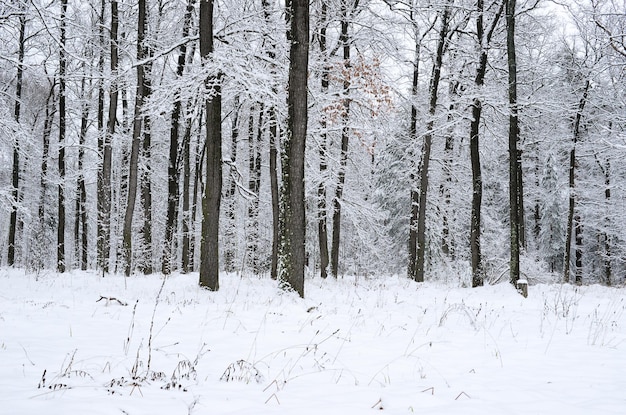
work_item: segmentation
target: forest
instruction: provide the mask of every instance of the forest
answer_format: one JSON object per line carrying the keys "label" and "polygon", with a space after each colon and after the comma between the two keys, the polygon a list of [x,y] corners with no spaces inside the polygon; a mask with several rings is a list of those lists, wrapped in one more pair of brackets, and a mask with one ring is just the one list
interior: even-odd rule
{"label": "forest", "polygon": [[268,276],[304,295],[304,275],[326,277],[392,275],[471,287],[506,281],[624,284],[626,261],[626,3],[619,0],[219,0],[8,0],[0,2],[0,205],[1,265],[38,273],[44,271],[96,270],[102,274],[199,273],[200,285],[217,291],[220,272]]}

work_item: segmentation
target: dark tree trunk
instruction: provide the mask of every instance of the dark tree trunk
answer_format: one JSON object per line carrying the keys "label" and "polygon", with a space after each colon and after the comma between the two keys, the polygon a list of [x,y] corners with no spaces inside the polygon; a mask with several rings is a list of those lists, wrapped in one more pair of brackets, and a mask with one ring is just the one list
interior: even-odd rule
{"label": "dark tree trunk", "polygon": [[[320,180],[318,186],[318,243],[320,254],[320,277],[327,278],[329,262],[327,220],[328,214],[327,209],[326,174],[328,166],[327,161],[327,124],[326,115],[323,114],[320,123],[320,127],[321,131],[319,152],[320,162],[319,168],[320,172]],[[327,1],[322,1],[321,8],[319,40],[320,52],[324,60],[321,77],[321,93],[323,97],[328,93],[329,81],[329,67],[327,55],[327,39],[326,35],[327,29]]]}
{"label": "dark tree trunk", "polygon": [[98,70],[98,90],[97,123],[97,150],[99,158],[97,176],[97,222],[96,226],[97,234],[96,242],[97,254],[97,267],[104,270],[105,263],[104,256],[105,251],[103,218],[104,216],[104,181],[103,162],[105,135],[104,118],[104,99],[105,95],[104,82],[104,50],[106,45],[104,21],[105,5],[105,0],[101,0],[101,6],[100,13],[98,17],[98,27],[99,41],[101,49],[99,53],[97,66]]}
{"label": "dark tree trunk", "polygon": [[515,43],[514,39],[515,33],[515,10],[516,0],[506,0],[507,51],[508,73],[509,123],[509,132],[508,136],[509,148],[509,190],[510,212],[510,281],[515,287],[520,277],[519,258],[520,252],[519,195],[522,189],[520,188],[521,178],[517,178],[520,172],[518,165],[519,152],[517,147],[519,136],[517,99],[517,76]]}
{"label": "dark tree trunk", "polygon": [[61,273],[66,271],[65,254],[65,187],[64,183],[65,177],[65,146],[66,124],[66,65],[67,65],[65,48],[66,46],[66,24],[67,0],[61,0],[59,59],[59,142],[58,167],[60,179],[58,186],[58,216],[57,239],[57,271]]}
{"label": "dark tree trunk", "polygon": [[[179,95],[175,100],[171,117],[169,158],[168,169],[168,184],[167,215],[165,229],[165,237],[161,270],[163,274],[167,275],[171,273],[173,269],[173,263],[172,259],[173,255],[173,247],[177,221],[177,212],[179,201],[179,162],[180,158],[179,141],[180,120],[183,105],[182,99]],[[183,40],[189,36],[192,18],[192,14],[194,10],[195,0],[188,0],[186,11],[183,22],[182,34]],[[182,77],[184,71],[187,58],[187,47],[184,42],[179,49],[176,74],[178,78]]]}
{"label": "dark tree trunk", "polygon": [[[143,117],[142,113],[145,96],[145,89],[144,85],[145,79],[144,68],[144,63],[137,64],[137,81],[135,101],[133,129],[128,182],[128,194],[126,208],[124,217],[123,240],[123,246],[122,250],[123,254],[125,275],[130,276],[132,269],[132,224],[137,193],[138,173],[138,163],[141,140]],[[147,56],[145,43],[146,5],[145,0],[139,0],[138,15],[137,59],[140,63]]]}
{"label": "dark tree trunk", "polygon": [[[16,251],[15,247],[17,230],[18,226],[17,214],[19,199],[19,178],[20,180],[19,143],[18,139],[16,136],[13,151],[12,176],[12,203],[10,217],[8,251],[8,265],[12,267],[15,263]],[[26,19],[25,10],[23,10],[19,18],[20,22],[19,44],[16,87],[14,111],[14,118],[16,123],[20,122],[23,76],[23,66],[25,50],[25,39]]]}
{"label": "dark tree trunk", "polygon": [[[278,153],[278,121],[276,111],[273,105],[268,109],[269,125],[269,169],[271,196],[272,216],[272,243],[270,275],[273,280],[277,279],[278,251],[278,246],[280,237],[279,224],[279,200],[278,167],[277,163]],[[264,12],[264,17],[268,25],[272,24],[270,17],[270,8],[268,0],[262,0],[262,4]],[[275,58],[275,43],[270,39],[271,43],[268,50],[268,57],[273,61]],[[276,85],[272,85],[272,91],[275,95],[278,90]],[[275,66],[272,62],[271,69],[275,73]]]}
{"label": "dark tree trunk", "polygon": [[[206,99],[206,174],[205,191],[202,203],[203,211],[200,268],[200,285],[214,291],[219,290],[219,245],[218,241],[219,229],[219,219],[222,182],[221,153],[221,75],[215,74],[205,80],[206,87],[211,96]],[[210,59],[214,50],[213,39],[213,0],[200,0],[200,54],[202,59]]]}
{"label": "dark tree trunk", "polygon": [[111,0],[111,18],[110,37],[111,59],[110,65],[112,78],[109,94],[109,106],[107,128],[104,138],[102,148],[102,165],[100,173],[101,177],[100,181],[101,185],[98,189],[98,222],[100,227],[98,235],[99,251],[99,264],[102,269],[103,273],[108,273],[109,269],[110,246],[111,240],[111,172],[112,152],[111,143],[117,121],[118,89],[117,71],[118,67],[118,2],[115,0]]}
{"label": "dark tree trunk", "polygon": [[[480,136],[480,127],[482,111],[482,100],[476,96],[472,103],[472,119],[470,125],[470,156],[472,172],[472,204],[470,228],[470,241],[472,276],[472,286],[475,287],[484,285],[484,272],[481,249],[481,216],[482,194],[482,177],[479,146]],[[484,32],[484,0],[477,0],[477,10],[478,14],[476,23],[478,40],[480,53],[478,66],[476,70],[475,83],[479,96],[484,83],[488,59],[487,48],[490,44],[491,38],[503,11],[506,0],[502,1],[487,33]]]}
{"label": "dark tree trunk", "polygon": [[40,194],[38,210],[39,227],[36,239],[36,248],[40,251],[34,253],[38,259],[34,260],[37,269],[42,269],[44,264],[43,251],[44,247],[47,243],[48,226],[46,219],[46,208],[48,201],[47,191],[48,181],[48,171],[50,147],[50,139],[54,116],[56,111],[54,91],[56,84],[51,85],[49,94],[47,98],[45,110],[45,115],[42,138],[42,153],[41,166],[40,189]]}
{"label": "dark tree trunk", "polygon": [[197,216],[198,204],[198,193],[202,187],[202,183],[201,179],[203,172],[202,168],[204,160],[206,149],[202,135],[202,120],[204,116],[204,110],[201,105],[198,123],[198,132],[196,148],[196,152],[194,170],[194,178],[192,194],[192,203],[190,223],[192,224],[192,236],[190,239],[191,244],[190,245],[189,255],[190,267],[193,269],[195,261],[196,241],[195,234],[195,228]]}
{"label": "dark tree trunk", "polygon": [[[572,234],[575,233],[577,247],[576,254],[576,280],[578,280],[579,268],[578,264],[579,260],[578,244],[579,240],[579,232],[582,244],[582,233],[580,229],[579,216],[574,222],[575,216],[575,208],[576,204],[575,185],[576,155],[576,148],[580,135],[580,126],[590,86],[590,82],[588,79],[584,88],[583,93],[576,112],[573,129],[572,144],[570,152],[569,175],[569,197],[565,244],[564,263],[563,278],[566,283],[570,281],[571,248]],[[576,226],[573,225],[576,221]]]}
{"label": "dark tree trunk", "polygon": [[87,198],[84,171],[84,159],[86,139],[89,121],[89,103],[92,94],[85,91],[87,74],[83,72],[83,77],[81,81],[81,96],[83,100],[81,114],[81,120],[79,136],[78,163],[78,174],[76,192],[74,236],[74,242],[78,268],[82,270],[87,270],[88,237],[87,210]]}
{"label": "dark tree trunk", "polygon": [[182,208],[183,212],[182,223],[182,272],[187,273],[192,271],[192,259],[190,255],[191,234],[192,226],[190,215],[190,199],[191,165],[190,159],[191,145],[192,119],[188,116],[186,123],[185,131],[183,141],[183,175]]}
{"label": "dark tree trunk", "polygon": [[[143,209],[143,224],[142,228],[143,246],[145,257],[140,266],[141,271],[145,274],[150,274],[153,272],[152,225],[152,193],[151,180],[152,176],[151,165],[151,117],[146,113],[143,120],[143,127],[142,154],[145,164],[142,173],[140,182],[141,194],[141,202]],[[151,91],[151,82],[150,78],[151,68],[151,64],[147,64],[145,71],[145,80],[144,85],[145,97],[144,102],[150,97]]]}
{"label": "dark tree trunk", "polygon": [[304,162],[307,126],[307,90],[309,31],[309,0],[290,0],[287,12],[290,22],[288,36],[290,44],[290,56],[288,90],[288,117],[284,156],[282,167],[283,182],[281,204],[281,232],[279,276],[282,285],[296,291],[300,296],[304,298],[304,271],[306,259],[305,246],[305,229],[306,225],[304,195]]}
{"label": "dark tree trunk", "polygon": [[342,46],[343,52],[343,70],[345,73],[345,77],[343,81],[342,112],[342,124],[340,158],[340,163],[337,184],[333,201],[332,233],[330,259],[331,259],[331,275],[337,279],[339,268],[339,257],[341,225],[341,205],[345,182],[349,142],[350,92],[350,84],[349,72],[351,68],[350,55],[349,22],[349,15],[347,0],[342,2],[342,12],[341,31],[339,41]]}
{"label": "dark tree trunk", "polygon": [[275,280],[278,278],[278,256],[280,236],[280,217],[279,196],[278,173],[278,122],[275,108],[271,107],[269,111],[270,123],[270,140],[269,160],[270,178],[271,195],[272,213],[272,244],[270,277]]}
{"label": "dark tree trunk", "polygon": [[[602,235],[604,250],[604,259],[605,281],[607,286],[612,286],[612,272],[611,249],[611,244],[608,232],[611,226],[611,218],[608,214],[605,219],[606,224],[605,226],[605,230]],[[602,169],[605,177],[605,201],[608,207],[610,206],[611,194],[611,166],[608,159]]]}
{"label": "dark tree trunk", "polygon": [[[413,279],[417,278],[416,272],[417,258],[417,228],[419,208],[419,197],[417,177],[413,163],[410,174],[411,190],[410,194],[411,208],[411,212],[409,224],[408,262],[408,276]],[[419,73],[420,51],[420,44],[416,36],[416,39],[412,83],[412,92],[411,94],[412,100],[410,126],[409,130],[410,146],[417,145],[417,97]],[[413,156],[411,162],[415,159]]]}
{"label": "dark tree trunk", "polygon": [[420,180],[418,208],[417,233],[416,237],[417,247],[415,280],[418,282],[424,282],[425,266],[426,238],[426,212],[427,196],[429,181],[429,166],[435,115],[438,96],[438,89],[445,44],[448,32],[449,4],[446,4],[442,12],[441,19],[441,28],[439,34],[438,44],[429,87],[429,119],[427,125],[427,131],[424,137],[422,152],[418,174]]}

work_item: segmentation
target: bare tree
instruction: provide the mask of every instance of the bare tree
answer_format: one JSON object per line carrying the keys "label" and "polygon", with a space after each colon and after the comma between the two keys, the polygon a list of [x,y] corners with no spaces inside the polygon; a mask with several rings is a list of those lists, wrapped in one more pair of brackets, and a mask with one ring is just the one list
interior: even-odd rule
{"label": "bare tree", "polygon": [[308,115],[307,110],[307,91],[309,32],[309,0],[288,0],[287,5],[287,14],[290,22],[288,34],[290,45],[290,56],[288,91],[288,118],[282,169],[283,178],[281,200],[281,242],[279,246],[279,278],[283,287],[295,290],[300,296],[304,298],[304,270],[306,261],[305,244],[305,229],[306,225],[304,195],[304,162]]}
{"label": "bare tree", "polygon": [[59,141],[58,168],[60,177],[58,187],[58,216],[57,239],[57,271],[61,273],[66,271],[65,254],[65,187],[64,183],[66,166],[65,161],[66,118],[66,68],[67,64],[66,53],[66,24],[67,0],[61,0],[59,59]]}
{"label": "bare tree", "polygon": [[[219,219],[222,183],[221,112],[221,74],[211,74],[205,81],[205,86],[209,94],[205,102],[206,120],[206,174],[205,189],[202,201],[203,212],[200,269],[200,285],[214,291],[219,290]],[[200,0],[200,55],[205,64],[214,51],[213,17],[214,5],[214,0]]]}
{"label": "bare tree", "polygon": [[[15,263],[16,250],[15,247],[18,223],[17,216],[19,197],[20,167],[20,158],[19,142],[16,136],[13,149],[12,176],[12,203],[10,216],[8,250],[8,265],[12,267]],[[23,81],[25,45],[26,15],[23,6],[19,18],[20,26],[18,52],[16,88],[14,110],[14,119],[19,125],[20,119]]]}

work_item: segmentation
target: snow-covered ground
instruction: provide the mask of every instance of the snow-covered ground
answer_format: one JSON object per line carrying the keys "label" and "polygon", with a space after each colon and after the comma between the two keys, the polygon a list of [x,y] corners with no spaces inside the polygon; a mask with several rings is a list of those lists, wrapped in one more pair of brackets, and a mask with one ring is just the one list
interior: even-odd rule
{"label": "snow-covered ground", "polygon": [[18,270],[0,270],[0,414],[168,414],[342,414],[358,414],[381,410],[387,413],[468,414],[625,414],[626,410],[626,289],[595,286],[545,285],[531,286],[526,300],[507,283],[473,290],[426,283],[420,285],[400,277],[321,279],[306,280],[306,300],[278,290],[270,279],[223,274],[219,293],[199,289],[196,274],[168,276],[100,277],[93,273],[42,274],[37,276]]}

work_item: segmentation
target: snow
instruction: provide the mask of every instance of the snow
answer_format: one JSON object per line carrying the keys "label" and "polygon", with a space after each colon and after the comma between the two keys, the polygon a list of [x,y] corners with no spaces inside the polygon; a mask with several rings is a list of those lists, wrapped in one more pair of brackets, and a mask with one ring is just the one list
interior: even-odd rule
{"label": "snow", "polygon": [[530,286],[526,300],[508,283],[472,289],[428,283],[420,285],[401,277],[312,279],[306,281],[306,300],[277,290],[274,280],[222,274],[219,293],[198,288],[198,275],[104,277],[88,272],[30,274],[20,270],[0,270],[0,413],[15,414],[290,414],[354,414],[382,410],[386,413],[471,414],[499,413],[514,414],[626,414],[626,289],[597,286],[547,285]]}

